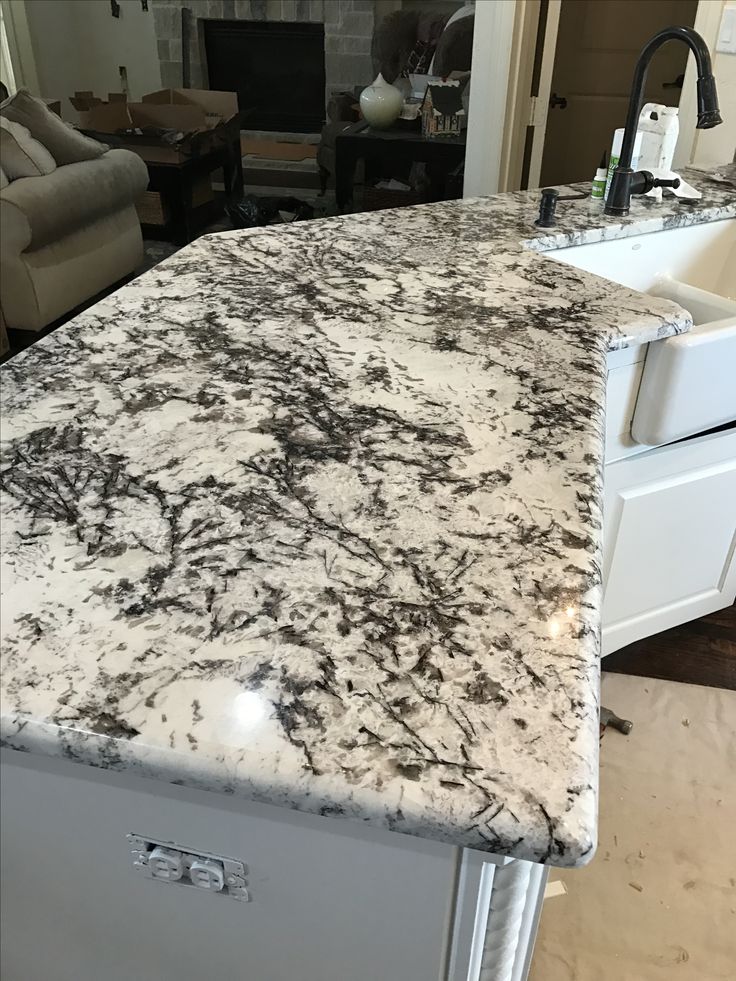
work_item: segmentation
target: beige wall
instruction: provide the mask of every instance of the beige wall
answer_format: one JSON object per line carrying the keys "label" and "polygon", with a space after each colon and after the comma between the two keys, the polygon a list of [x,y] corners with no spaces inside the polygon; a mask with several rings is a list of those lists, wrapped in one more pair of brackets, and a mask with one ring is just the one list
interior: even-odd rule
{"label": "beige wall", "polygon": [[26,0],[25,5],[39,82],[40,95],[47,98],[61,98],[63,114],[68,118],[75,118],[67,97],[76,90],[91,90],[104,97],[109,91],[121,91],[119,66],[126,66],[130,98],[137,99],[145,93],[161,87],[160,69],[153,23],[153,11],[143,12],[140,0],[120,0],[120,18],[112,18],[110,0]]}

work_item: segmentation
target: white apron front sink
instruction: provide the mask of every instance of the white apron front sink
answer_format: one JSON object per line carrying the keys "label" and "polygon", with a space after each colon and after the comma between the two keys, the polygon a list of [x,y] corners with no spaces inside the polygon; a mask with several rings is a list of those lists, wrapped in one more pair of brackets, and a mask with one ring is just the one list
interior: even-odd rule
{"label": "white apron front sink", "polygon": [[694,325],[690,332],[649,344],[631,425],[631,435],[638,443],[651,446],[662,445],[736,420],[736,219],[727,219],[699,225],[677,228],[605,242],[556,250],[553,258],[637,290],[671,299],[690,312]]}
{"label": "white apron front sink", "polygon": [[729,218],[692,226],[667,229],[646,234],[555,250],[553,255],[555,259],[596,274],[618,283],[643,292],[650,292],[663,280],[677,280],[725,298],[736,300],[736,218]]}

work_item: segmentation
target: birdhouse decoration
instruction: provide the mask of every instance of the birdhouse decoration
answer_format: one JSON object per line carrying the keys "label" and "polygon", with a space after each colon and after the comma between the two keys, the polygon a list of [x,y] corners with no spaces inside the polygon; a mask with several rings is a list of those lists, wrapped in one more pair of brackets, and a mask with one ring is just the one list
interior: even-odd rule
{"label": "birdhouse decoration", "polygon": [[436,83],[430,83],[427,87],[422,104],[422,130],[424,135],[429,137],[458,135],[461,130],[462,122],[466,114],[464,109],[462,96],[464,87],[459,80],[444,80]]}

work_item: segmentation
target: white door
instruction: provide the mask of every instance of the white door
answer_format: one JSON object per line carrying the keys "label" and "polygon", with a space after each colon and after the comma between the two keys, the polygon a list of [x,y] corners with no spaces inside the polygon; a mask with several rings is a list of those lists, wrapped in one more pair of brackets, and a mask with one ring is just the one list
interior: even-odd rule
{"label": "white door", "polygon": [[608,654],[632,642],[730,605],[736,598],[736,431],[732,430],[677,443],[607,465],[605,472],[603,655]]}
{"label": "white door", "polygon": [[[562,0],[558,18],[550,4],[543,44],[537,47],[541,68],[538,91],[538,106],[526,186],[535,187],[592,179],[603,152],[610,149],[613,131],[624,124],[634,67],[640,51],[648,39],[659,30],[670,25],[693,25],[698,7],[697,0]],[[666,44],[654,57],[647,79],[646,100],[677,106],[687,62],[687,48],[681,44]],[[554,46],[552,79],[545,78],[545,60]]]}

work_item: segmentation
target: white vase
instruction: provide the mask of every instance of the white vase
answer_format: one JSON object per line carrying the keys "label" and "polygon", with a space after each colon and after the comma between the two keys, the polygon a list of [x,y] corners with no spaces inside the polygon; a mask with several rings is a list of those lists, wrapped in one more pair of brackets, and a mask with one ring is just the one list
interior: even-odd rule
{"label": "white vase", "polygon": [[386,128],[392,125],[399,116],[402,110],[404,100],[400,91],[394,85],[387,83],[380,72],[374,82],[363,90],[360,96],[360,107],[365,119],[371,127]]}

